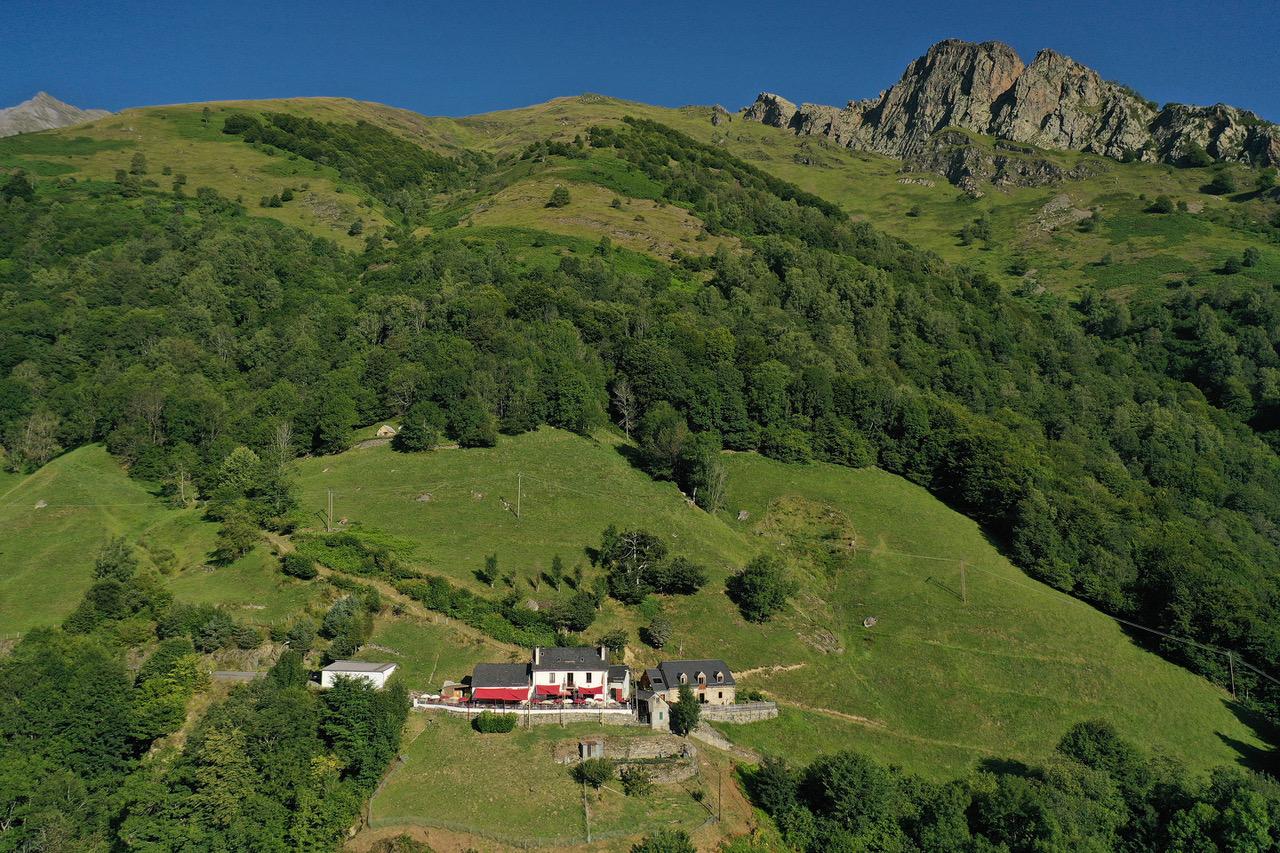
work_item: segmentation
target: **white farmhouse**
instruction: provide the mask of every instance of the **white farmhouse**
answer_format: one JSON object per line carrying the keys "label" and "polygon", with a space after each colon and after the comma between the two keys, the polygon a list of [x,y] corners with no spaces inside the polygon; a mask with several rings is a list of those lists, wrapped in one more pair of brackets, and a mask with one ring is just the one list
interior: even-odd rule
{"label": "white farmhouse", "polygon": [[598,648],[582,647],[535,647],[531,668],[534,699],[568,699],[576,701],[603,700],[609,681],[609,652],[603,646]]}
{"label": "white farmhouse", "polygon": [[364,679],[377,689],[383,688],[388,680],[398,667],[396,663],[383,663],[343,660],[337,660],[321,669],[321,687],[326,688],[334,687],[335,679],[342,677]]}

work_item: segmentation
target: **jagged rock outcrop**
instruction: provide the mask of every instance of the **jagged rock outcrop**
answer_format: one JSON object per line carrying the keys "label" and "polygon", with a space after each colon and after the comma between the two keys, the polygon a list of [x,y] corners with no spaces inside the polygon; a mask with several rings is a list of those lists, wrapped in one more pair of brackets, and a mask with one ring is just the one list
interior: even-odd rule
{"label": "jagged rock outcrop", "polygon": [[745,111],[744,118],[777,127],[789,127],[797,111],[796,105],[785,99],[771,93],[760,93],[756,99]]}
{"label": "jagged rock outcrop", "polygon": [[1052,148],[1085,151],[1119,159],[1142,149],[1149,140],[1149,124],[1156,115],[1153,107],[1126,87],[1103,80],[1095,71],[1052,50],[1042,50],[1020,75],[992,118],[987,133],[997,137]]}
{"label": "jagged rock outcrop", "polygon": [[85,110],[63,102],[43,92],[39,92],[32,98],[12,107],[0,109],[0,137],[70,126],[110,115],[110,111],[94,109]]}
{"label": "jagged rock outcrop", "polygon": [[998,187],[1013,186],[1052,186],[1067,180],[1079,180],[1098,174],[1100,170],[1095,163],[1087,161],[1066,169],[1042,157],[1027,157],[1026,151],[1008,143],[998,143],[991,149],[977,145],[969,135],[956,130],[947,130],[933,136],[904,159],[904,165],[909,171],[938,173],[970,195],[977,197],[983,195],[982,186],[988,184]]}
{"label": "jagged rock outcrop", "polygon": [[991,123],[994,109],[999,99],[1014,86],[1025,67],[1013,48],[998,42],[971,43],[958,40],[947,40],[936,44],[908,67],[899,81],[876,100],[851,103],[846,109],[863,111],[861,124],[869,126],[873,150],[904,156],[918,149],[930,135],[950,126],[985,134]]}
{"label": "jagged rock outcrop", "polygon": [[1151,125],[1152,140],[1157,157],[1170,162],[1180,162],[1196,147],[1204,149],[1213,159],[1244,162],[1262,166],[1280,164],[1280,127],[1266,122],[1252,112],[1221,104],[1206,107],[1177,104],[1170,104],[1163,109]]}
{"label": "jagged rock outcrop", "polygon": [[824,137],[840,145],[896,157],[915,165],[932,164],[932,170],[949,176],[963,174],[971,185],[981,174],[1012,183],[1048,181],[1054,172],[1070,175],[1041,157],[1028,159],[980,152],[972,145],[960,146],[954,137],[940,144],[937,136],[953,128],[1044,148],[1084,151],[1117,159],[1178,160],[1198,145],[1216,159],[1241,161],[1260,166],[1280,164],[1280,127],[1264,122],[1253,113],[1225,106],[1197,107],[1171,105],[1162,110],[1125,86],[1104,80],[1097,72],[1053,50],[1041,50],[1027,66],[1010,46],[997,42],[972,43],[954,39],[940,42],[910,64],[898,82],[875,98],[848,102],[844,108],[806,103],[798,107],[779,95],[764,92],[744,112],[744,118],[805,134]]}

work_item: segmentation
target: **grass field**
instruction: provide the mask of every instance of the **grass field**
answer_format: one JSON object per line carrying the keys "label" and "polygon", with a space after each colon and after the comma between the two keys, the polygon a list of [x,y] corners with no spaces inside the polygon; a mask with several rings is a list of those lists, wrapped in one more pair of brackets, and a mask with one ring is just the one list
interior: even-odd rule
{"label": "grass field", "polygon": [[124,536],[135,546],[144,567],[166,563],[164,551],[174,552],[164,578],[179,600],[227,605],[241,621],[263,625],[301,609],[313,593],[310,587],[282,576],[265,545],[230,566],[211,568],[207,563],[218,525],[204,520],[199,509],[173,509],[152,494],[149,485],[130,478],[100,445],[83,447],[57,458],[29,477],[7,474],[0,476],[0,616],[0,634],[21,633],[32,627],[59,623],[74,608],[92,581],[92,565],[99,550],[111,537]]}
{"label": "grass field", "polygon": [[112,537],[122,535],[136,541],[150,530],[188,512],[166,509],[141,482],[129,479],[101,446],[88,446],[59,457],[29,477],[0,480],[0,610],[0,633],[21,632],[36,626],[57,623],[75,607],[91,580],[93,562],[102,545]]}
{"label": "grass field", "polygon": [[[1164,749],[1199,768],[1255,757],[1264,740],[1233,712],[1225,691],[1137,647],[1108,617],[1025,576],[998,554],[973,522],[951,511],[914,484],[874,469],[856,471],[827,465],[787,466],[750,454],[730,454],[730,499],[726,512],[714,517],[689,507],[670,484],[655,483],[630,467],[606,437],[596,441],[548,429],[501,441],[495,449],[398,455],[385,446],[302,462],[303,504],[318,506],[326,488],[335,488],[337,512],[357,524],[414,540],[411,562],[493,596],[472,576],[488,552],[526,577],[559,553],[569,567],[581,562],[592,575],[586,554],[608,522],[646,527],[709,567],[712,580],[698,595],[664,602],[676,625],[675,638],[662,656],[723,657],[740,673],[743,686],[763,689],[784,704],[780,720],[723,728],[735,741],[761,750],[784,749],[799,759],[839,747],[855,747],[933,777],[963,773],[985,757],[1043,760],[1071,723],[1104,716],[1145,747]],[[766,626],[746,624],[722,593],[725,576],[764,549],[782,552],[804,586],[793,607]],[[374,641],[395,650],[413,689],[465,675],[481,650],[454,645],[433,626],[417,627],[381,625]],[[617,625],[635,631],[638,613],[610,602],[588,636]],[[523,475],[521,518],[502,508],[502,498],[515,503],[517,472]],[[632,665],[645,665],[660,655],[632,641]],[[545,584],[536,593],[522,578],[521,594],[547,601],[555,595]],[[966,562],[965,598],[960,595],[960,561]],[[864,617],[879,619],[873,630],[861,628]],[[739,509],[749,512],[746,523],[734,520]]]}
{"label": "grass field", "polygon": [[[571,779],[568,767],[554,763],[550,750],[557,741],[591,735],[648,737],[648,729],[583,724],[538,726],[503,735],[482,735],[473,731],[465,717],[414,714],[403,750],[404,764],[394,769],[370,805],[372,827],[421,824],[473,834],[490,841],[563,847],[585,842],[587,825],[582,788]],[[594,792],[586,794],[592,841],[618,840],[667,827],[697,828],[708,818],[708,809],[694,801],[689,792],[694,783],[655,786],[654,794],[643,798],[625,797],[616,783],[597,798]]]}
{"label": "grass field", "polygon": [[376,621],[372,637],[355,657],[360,660],[397,663],[399,667],[397,673],[412,689],[428,692],[438,691],[445,680],[458,681],[470,673],[477,662],[503,662],[513,654],[508,649],[477,634],[462,634],[451,623],[410,616],[395,617],[384,614]]}

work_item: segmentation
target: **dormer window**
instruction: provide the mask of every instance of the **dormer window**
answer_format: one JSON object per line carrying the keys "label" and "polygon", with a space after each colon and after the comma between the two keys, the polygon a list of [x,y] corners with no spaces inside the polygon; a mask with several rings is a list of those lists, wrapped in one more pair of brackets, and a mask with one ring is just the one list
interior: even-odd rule
{"label": "dormer window", "polygon": [[679,677],[679,684],[688,684],[688,677],[687,673],[681,673]]}
{"label": "dormer window", "polygon": [[723,671],[718,671],[716,674],[716,679],[717,683],[724,683],[724,675]]}
{"label": "dormer window", "polygon": [[704,672],[697,672],[697,678],[699,685],[704,685],[706,682],[706,676]]}

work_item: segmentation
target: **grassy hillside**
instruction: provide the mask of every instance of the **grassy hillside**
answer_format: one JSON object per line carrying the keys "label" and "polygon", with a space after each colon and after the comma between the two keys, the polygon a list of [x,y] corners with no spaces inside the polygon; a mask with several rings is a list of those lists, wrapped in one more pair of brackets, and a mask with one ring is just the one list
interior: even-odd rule
{"label": "grassy hillside", "polygon": [[[386,228],[399,216],[333,168],[220,133],[224,117],[238,111],[283,112],[346,125],[365,120],[447,156],[474,149],[498,157],[498,175],[468,189],[437,198],[431,219],[433,228],[492,225],[532,228],[593,241],[606,234],[617,244],[666,259],[675,248],[694,255],[710,252],[722,237],[705,243],[700,221],[678,206],[657,207],[651,192],[597,151],[586,161],[521,164],[514,160],[527,145],[549,139],[569,141],[595,124],[614,124],[627,115],[653,119],[725,149],[947,260],[984,270],[1006,285],[1031,294],[1047,291],[1074,293],[1093,287],[1123,292],[1198,275],[1216,282],[1215,270],[1250,246],[1261,249],[1263,262],[1238,274],[1244,279],[1271,280],[1280,269],[1280,251],[1257,231],[1276,206],[1260,201],[1252,191],[1252,172],[1236,167],[1180,169],[1168,165],[1126,164],[1074,152],[1040,151],[1035,154],[1066,168],[1088,162],[1096,176],[1048,187],[985,187],[985,197],[973,200],[936,174],[903,174],[900,162],[734,118],[714,127],[710,107],[663,108],[589,93],[516,109],[459,118],[428,117],[378,104],[326,97],[213,103],[207,124],[200,104],[139,108],[75,128],[0,140],[0,167],[21,167],[38,176],[108,181],[141,150],[158,189],[167,192],[173,177],[160,174],[165,165],[188,176],[187,192],[209,185],[230,198],[242,197],[251,215],[273,217],[355,247],[364,239],[346,235],[353,219],[364,218],[369,228]],[[1202,191],[1220,168],[1236,173],[1242,192],[1221,196]],[[990,222],[991,238],[964,245],[959,231],[981,217]],[[545,201],[558,182],[574,190],[574,203],[566,209],[546,208]],[[1160,194],[1187,204],[1187,210],[1162,215],[1144,212]],[[261,208],[258,199],[292,188],[296,199],[278,208]],[[1099,226],[1085,233],[1077,222],[1097,210]]]}
{"label": "grassy hillside", "polygon": [[55,624],[72,611],[92,581],[93,562],[101,547],[112,537],[123,536],[136,546],[143,565],[161,570],[168,586],[181,601],[227,605],[241,621],[262,625],[300,610],[314,591],[279,574],[277,563],[264,544],[231,565],[214,568],[207,564],[218,525],[202,519],[202,509],[172,509],[152,493],[147,485],[131,478],[99,445],[84,447],[57,458],[30,476],[5,475],[0,485],[0,621],[0,634],[22,633],[33,627]]}
{"label": "grassy hillside", "polygon": [[[133,540],[147,537],[182,512],[166,509],[142,484],[128,478],[101,446],[90,446],[65,454],[26,478],[13,476],[0,483],[0,527],[5,533],[0,539],[0,633],[21,632],[33,627],[55,623],[72,610],[91,581],[94,556],[112,536],[125,536]],[[166,546],[173,549],[176,543],[169,536],[162,537]]]}
{"label": "grassy hillside", "polygon": [[[647,730],[582,724],[567,727],[545,726],[518,730],[510,735],[482,735],[473,731],[465,719],[445,716],[411,720],[411,742],[403,749],[405,763],[392,772],[370,805],[371,827],[425,825],[477,835],[487,841],[526,846],[566,847],[586,842],[583,792],[564,766],[555,763],[550,752],[558,741],[594,735],[640,737],[652,736]],[[705,780],[656,786],[654,794],[645,798],[627,797],[617,790],[605,789],[598,799],[592,792],[586,798],[593,841],[604,845],[593,849],[630,849],[630,837],[673,825],[694,831],[707,820],[708,811],[688,794],[692,786],[705,787]]]}
{"label": "grassy hillside", "polygon": [[[488,553],[497,553],[500,567],[518,568],[520,594],[546,602],[557,595],[544,584],[536,593],[525,580],[559,553],[570,567],[586,561],[606,524],[645,526],[709,567],[712,581],[698,596],[665,602],[677,630],[667,655],[725,657],[743,676],[743,685],[764,689],[784,704],[779,721],[723,728],[736,742],[806,758],[835,745],[854,746],[934,777],[958,773],[989,756],[1042,760],[1071,722],[1104,716],[1145,746],[1169,750],[1197,768],[1233,761],[1264,747],[1260,735],[1235,716],[1222,690],[1134,645],[1113,622],[1085,605],[1027,578],[998,554],[973,522],[949,510],[919,487],[884,472],[823,465],[789,466],[744,453],[730,456],[730,511],[715,518],[688,506],[671,485],[656,483],[630,467],[614,445],[546,429],[502,442],[494,449],[404,455],[381,446],[301,463],[303,506],[319,507],[326,489],[334,488],[337,513],[357,525],[413,540],[412,563],[494,596],[473,574]],[[763,549],[783,552],[805,586],[788,613],[763,627],[745,623],[721,591],[726,575]],[[451,642],[434,627],[390,622],[373,639],[395,652],[415,688],[463,676],[484,650]],[[610,602],[589,635],[616,625],[636,628],[639,614]],[[501,502],[515,502],[518,473],[524,476],[520,519]],[[632,640],[635,665],[659,657]],[[966,603],[960,600],[960,561],[966,562]],[[879,620],[872,630],[861,625],[872,614]],[[739,508],[749,512],[747,522],[735,521]],[[489,659],[508,658],[495,648]]]}

